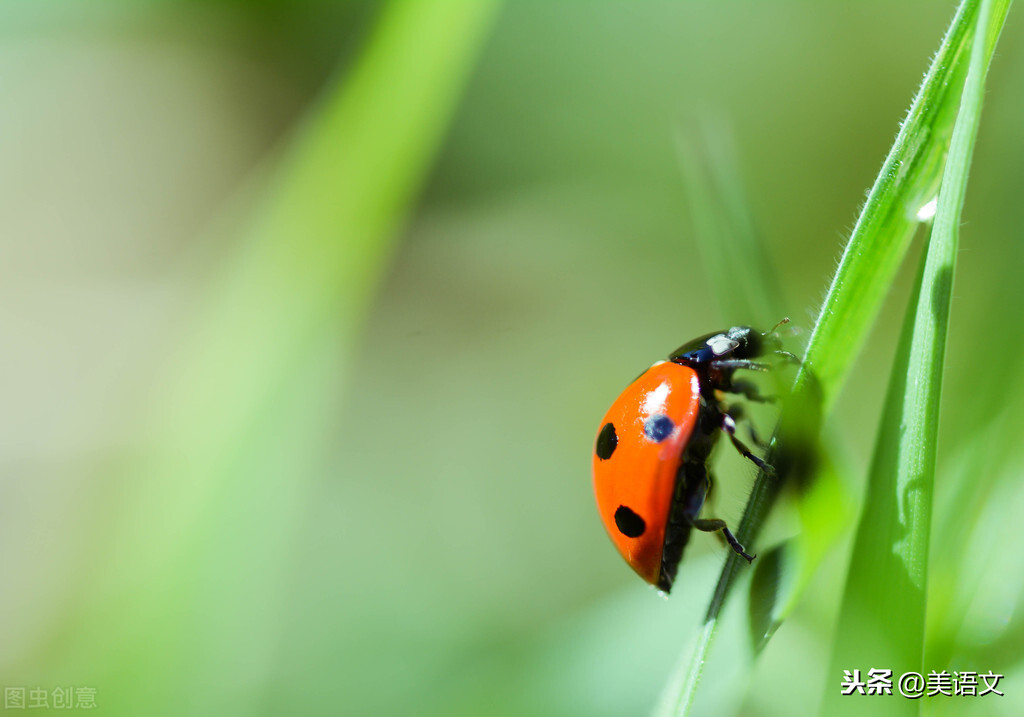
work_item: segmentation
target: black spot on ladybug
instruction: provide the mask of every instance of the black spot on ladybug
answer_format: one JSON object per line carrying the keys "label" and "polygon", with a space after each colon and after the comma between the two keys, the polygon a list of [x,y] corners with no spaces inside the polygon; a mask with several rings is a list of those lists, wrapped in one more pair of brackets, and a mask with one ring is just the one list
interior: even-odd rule
{"label": "black spot on ladybug", "polygon": [[629,508],[625,506],[620,506],[615,512],[614,517],[616,525],[620,532],[626,536],[632,538],[640,537],[646,531],[646,526],[645,522],[642,518]]}
{"label": "black spot on ladybug", "polygon": [[647,418],[644,423],[644,432],[646,437],[651,441],[657,443],[662,441],[669,437],[675,429],[675,425],[669,417],[663,414],[656,414]]}
{"label": "black spot on ladybug", "polygon": [[611,457],[615,450],[617,445],[617,435],[613,424],[610,422],[603,426],[598,436],[596,444],[596,454],[599,459],[606,460]]}

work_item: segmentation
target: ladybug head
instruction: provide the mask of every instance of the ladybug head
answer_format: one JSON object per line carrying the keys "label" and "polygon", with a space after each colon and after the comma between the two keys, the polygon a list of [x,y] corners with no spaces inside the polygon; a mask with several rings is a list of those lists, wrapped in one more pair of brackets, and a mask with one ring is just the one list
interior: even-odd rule
{"label": "ladybug head", "polygon": [[736,326],[727,330],[704,335],[689,342],[680,347],[669,356],[670,361],[689,365],[708,364],[714,361],[728,358],[738,360],[754,358],[776,350],[782,346],[776,334],[777,326],[770,331],[762,333],[749,326]]}
{"label": "ladybug head", "polygon": [[725,358],[747,358],[758,355],[761,344],[761,335],[750,327],[738,326],[727,330],[704,335],[688,342],[669,355],[669,360],[677,363],[692,364],[707,364],[713,361]]}

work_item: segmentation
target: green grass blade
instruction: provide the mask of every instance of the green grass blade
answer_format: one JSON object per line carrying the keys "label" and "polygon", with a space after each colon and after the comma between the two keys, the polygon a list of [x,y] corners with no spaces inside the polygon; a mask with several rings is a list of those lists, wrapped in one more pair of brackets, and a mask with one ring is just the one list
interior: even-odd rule
{"label": "green grass blade", "polygon": [[[827,456],[821,456],[813,477],[796,475],[796,479],[805,481],[797,500],[800,515],[801,533],[787,552],[787,560],[779,582],[783,585],[772,613],[769,631],[773,631],[797,604],[800,594],[809,581],[824,555],[824,548],[828,546],[837,534],[837,530],[850,519],[849,499],[844,497],[842,484],[828,463]],[[987,33],[984,54],[986,66],[991,60],[997,38],[1009,8],[1009,1],[999,0],[993,14],[993,20]],[[956,104],[954,95],[946,94],[949,108],[934,115],[951,124]],[[831,347],[831,341],[819,338],[824,334],[818,332],[819,344],[813,341],[808,351],[809,363],[814,361],[815,346]],[[940,132],[936,127],[931,130],[935,137],[945,137],[952,132],[952,127],[948,126]],[[819,385],[825,400],[834,395],[826,382]],[[831,360],[844,352],[828,349],[820,354]],[[822,508],[832,504],[831,515],[822,521]],[[913,234],[914,224],[907,224],[907,237]],[[932,159],[921,163],[924,168],[932,168]],[[955,74],[963,80],[966,70],[961,69]],[[960,51],[962,69],[968,64]],[[842,324],[834,324],[843,337]],[[910,203],[910,207],[919,206],[919,199]],[[962,36],[961,43],[966,47],[968,38]],[[822,312],[824,317],[828,309],[828,301]],[[812,438],[808,436],[801,440],[806,442]],[[808,427],[799,427],[806,432]],[[837,281],[842,270],[837,273]]]}
{"label": "green grass blade", "polygon": [[117,497],[124,520],[112,526],[106,573],[96,578],[94,612],[75,620],[60,660],[88,662],[53,674],[94,675],[112,714],[255,714],[266,677],[283,630],[282,598],[288,586],[289,552],[306,506],[307,488],[331,439],[326,434],[373,291],[385,268],[400,227],[437,150],[496,6],[494,2],[434,3],[417,1],[387,3],[353,68],[330,84],[286,148],[241,238],[225,258],[190,331],[159,382],[164,392],[154,399],[152,439],[144,454],[130,459]]}
{"label": "green grass blade", "polygon": [[223,277],[204,312],[193,347],[184,354],[188,385],[198,388],[178,394],[184,405],[173,408],[172,426],[205,433],[205,428],[182,418],[192,413],[205,388],[218,394],[224,410],[238,413],[210,419],[223,425],[248,423],[248,400],[266,393],[276,377],[285,376],[309,343],[326,325],[335,325],[347,340],[356,335],[369,298],[390,254],[396,232],[434,154],[467,73],[492,3],[435,5],[423,1],[387,4],[373,37],[353,69],[328,92],[289,147],[234,257],[228,257]]}
{"label": "green grass blade", "polygon": [[814,466],[814,479],[796,501],[800,531],[799,535],[766,552],[764,561],[754,566],[754,574],[750,589],[749,606],[751,639],[756,652],[762,649],[793,610],[829,550],[837,543],[856,517],[856,504],[848,488],[848,482],[842,479],[839,469],[828,453],[828,449],[822,448]]}
{"label": "green grass blade", "polygon": [[764,246],[760,240],[749,207],[730,132],[723,127],[723,122],[707,119],[689,134],[679,136],[676,143],[684,189],[697,247],[723,317],[722,325],[740,325],[771,326],[784,316],[783,293]]}
{"label": "green grass blade", "polygon": [[[1024,575],[1024,551],[1011,547],[1020,542],[1017,516],[1024,512],[1017,480],[1024,457],[1019,441],[1019,427],[1014,418],[1024,396],[1024,387],[1000,384],[1000,391],[979,389],[978,401],[989,408],[990,416],[978,425],[977,430],[946,464],[940,489],[936,491],[930,552],[925,665],[948,665],[962,647],[962,636],[972,632],[970,612],[976,613],[982,600],[1009,604],[1022,602],[1020,594],[1015,601],[1005,597],[1007,591],[1020,590],[1008,576]],[[1024,622],[1024,610],[1020,606],[1010,611],[985,610],[987,623],[1001,619]],[[1000,654],[998,661],[987,657],[978,663],[1001,665],[1011,662],[1010,655]],[[984,646],[984,652],[998,641],[1019,646],[1023,641],[998,637]],[[985,572],[1004,577],[984,584]],[[1008,384],[1020,383],[1020,374],[1008,378]],[[973,526],[967,536],[959,526]],[[1006,625],[1007,634],[1015,633],[1014,625]],[[1008,546],[999,550],[989,550],[991,545]],[[1015,355],[1015,347],[1010,346],[1007,355]],[[991,408],[999,405],[1004,409],[996,411]]]}
{"label": "green grass blade", "polygon": [[[807,449],[802,444],[814,438],[822,416],[828,413],[878,311],[919,222],[916,212],[933,197],[942,178],[943,165],[967,72],[971,50],[971,30],[979,5],[978,0],[963,0],[913,102],[858,219],[815,326],[793,392],[777,431],[782,443],[800,449],[791,455],[778,455],[778,441],[769,456],[786,478],[807,481],[811,466],[792,464],[794,456]],[[672,714],[689,714],[693,705],[702,666],[707,659],[723,605],[742,567],[738,556],[728,556],[683,680],[674,700]],[[736,535],[749,546],[762,526],[780,490],[782,481],[759,474]],[[996,0],[981,57],[986,68],[1010,3],[1006,0]],[[782,598],[792,604],[792,595]]]}
{"label": "green grass blade", "polygon": [[[992,34],[992,0],[983,0],[974,39],[969,72],[952,138],[929,241],[917,281],[916,302],[905,323],[889,387],[869,479],[868,492],[851,560],[830,673],[838,678],[845,669],[891,668],[896,676],[908,671],[922,673],[927,576],[941,385],[960,220],[969,169],[980,117],[987,67],[986,46]],[[864,707],[855,696],[841,697],[838,688],[827,691],[823,714],[860,714]],[[917,714],[921,704],[912,700],[890,699],[877,706],[888,714]]]}

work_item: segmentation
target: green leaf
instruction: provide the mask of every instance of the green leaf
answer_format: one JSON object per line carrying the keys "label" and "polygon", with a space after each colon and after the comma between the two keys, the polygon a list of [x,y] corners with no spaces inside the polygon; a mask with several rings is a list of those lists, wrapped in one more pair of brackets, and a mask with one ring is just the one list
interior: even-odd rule
{"label": "green leaf", "polygon": [[[918,274],[914,303],[906,318],[892,374],[869,477],[868,491],[851,561],[830,672],[837,679],[847,670],[881,667],[892,669],[895,677],[911,670],[923,674],[923,656],[927,575],[942,374],[958,244],[958,231],[972,154],[980,117],[992,29],[1002,25],[1002,17],[992,10],[992,0],[983,0],[973,41],[968,74],[952,138],[927,249]],[[864,711],[856,696],[842,697],[838,689],[828,690],[822,714],[858,714]],[[921,703],[901,699],[887,700],[878,707],[890,714],[917,714]]]}
{"label": "green leaf", "polygon": [[163,391],[153,399],[150,445],[123,468],[125,487],[118,493],[125,521],[113,526],[107,573],[96,578],[96,611],[76,624],[70,652],[90,665],[54,674],[87,674],[80,670],[103,669],[97,681],[109,685],[106,709],[133,714],[252,714],[253,685],[267,680],[267,652],[280,641],[281,602],[287,589],[290,553],[308,498],[308,487],[332,441],[328,430],[370,302],[407,214],[438,149],[496,5],[492,2],[434,3],[415,1],[384,4],[375,27],[351,69],[334,80],[288,142],[237,242],[220,261],[190,329],[158,382]]}
{"label": "green leaf", "polygon": [[784,316],[782,290],[751,216],[730,133],[717,118],[706,118],[691,133],[679,135],[676,143],[684,189],[698,250],[724,317],[723,325],[751,324],[770,327]]}
{"label": "green leaf", "polygon": [[[859,216],[816,323],[791,396],[784,409],[768,458],[778,470],[778,477],[759,474],[737,532],[738,539],[749,547],[759,532],[785,480],[806,497],[814,495],[818,465],[816,443],[821,421],[827,415],[880,307],[919,222],[918,211],[936,195],[972,54],[972,29],[979,5],[978,0],[963,0],[923,81]],[[728,556],[683,678],[673,681],[674,699],[662,701],[672,705],[671,713],[685,715],[691,712],[704,663],[708,658],[724,603],[744,565],[735,555]],[[997,0],[990,17],[980,57],[987,69],[1010,2]],[[820,551],[803,551],[809,557],[795,568],[802,575],[789,581],[792,592],[802,588],[820,559]],[[776,624],[795,602],[796,594],[777,592],[774,599],[784,607],[772,606]]]}

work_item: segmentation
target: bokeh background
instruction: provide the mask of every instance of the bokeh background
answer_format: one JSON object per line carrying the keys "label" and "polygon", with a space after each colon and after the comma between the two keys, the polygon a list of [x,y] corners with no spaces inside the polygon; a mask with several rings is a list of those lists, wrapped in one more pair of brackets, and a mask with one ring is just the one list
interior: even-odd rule
{"label": "bokeh background", "polygon": [[[607,405],[636,373],[689,337],[736,323],[770,323],[776,316],[733,316],[703,264],[680,158],[680,143],[700,148],[707,126],[729,147],[764,254],[755,259],[780,287],[779,303],[796,324],[809,328],[861,202],[953,12],[952,2],[552,3],[537,0],[490,6],[435,2],[436,22],[412,22],[427,4],[298,2],[18,3],[0,7],[0,277],[3,425],[0,435],[0,678],[5,688],[93,687],[99,709],[110,714],[631,715],[649,711],[702,616],[724,554],[716,540],[699,535],[690,547],[675,594],[665,601],[630,572],[604,535],[590,496],[592,435]],[[1013,10],[992,68],[965,212],[948,354],[937,493],[952,470],[999,473],[997,496],[945,530],[946,542],[982,527],[992,541],[973,543],[980,598],[969,598],[953,653],[995,657],[972,668],[1008,673],[1003,702],[957,703],[981,714],[1019,714],[1023,703],[1020,536],[1002,521],[1021,509],[1021,346],[1024,154],[1024,26]],[[707,670],[705,714],[781,715],[812,710],[842,676],[825,675],[852,525],[749,677],[730,677],[729,636],[716,649],[725,667]],[[915,247],[829,424],[854,508],[870,455],[892,354],[919,248]],[[753,473],[743,463],[725,456],[714,512],[738,522]],[[734,638],[741,641],[744,617],[732,614]],[[957,601],[955,584],[938,598]]]}

